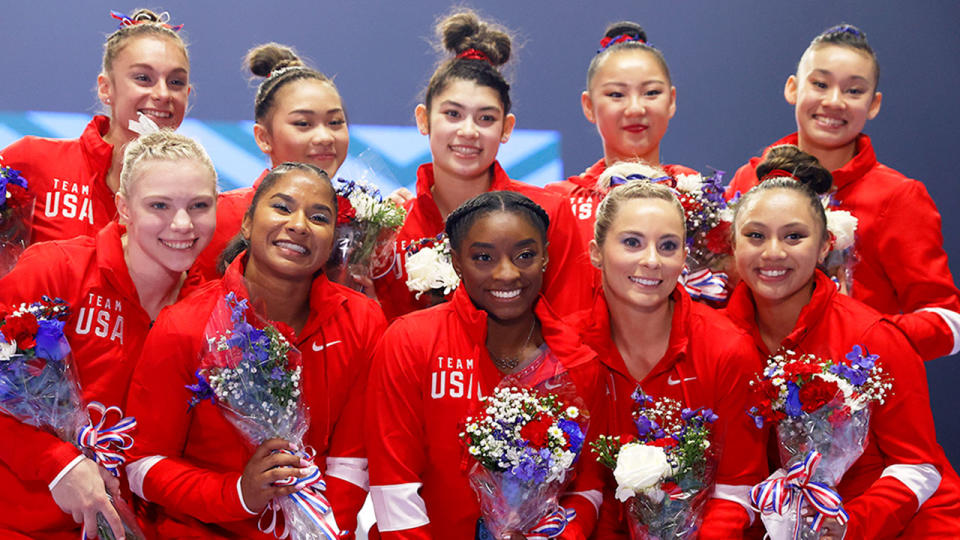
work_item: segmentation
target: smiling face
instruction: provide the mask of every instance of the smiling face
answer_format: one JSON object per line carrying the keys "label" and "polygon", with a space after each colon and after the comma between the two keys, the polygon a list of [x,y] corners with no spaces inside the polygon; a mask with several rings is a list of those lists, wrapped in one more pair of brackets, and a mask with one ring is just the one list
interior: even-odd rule
{"label": "smiling face", "polygon": [[249,257],[245,273],[246,278],[261,284],[267,284],[281,281],[310,280],[326,261],[331,253],[336,215],[333,189],[328,181],[312,173],[300,170],[292,170],[281,177],[260,197],[251,217],[245,215],[240,232],[249,243]]}
{"label": "smiling face", "polygon": [[821,45],[807,50],[799,64],[797,74],[788,78],[784,92],[787,102],[794,105],[801,149],[815,155],[822,151],[838,150],[854,145],[857,136],[862,130],[867,120],[872,119],[879,113],[882,97],[875,87],[876,69],[874,61],[868,54],[849,47],[833,45]]}
{"label": "smiling face", "polygon": [[273,166],[286,162],[300,162],[312,164],[325,171],[332,178],[348,155],[349,137],[345,113],[340,96],[334,87],[329,83],[313,79],[301,79],[284,85],[277,91],[272,109],[263,125],[255,123],[254,132],[255,138],[262,151],[269,155]]}
{"label": "smiling face", "polygon": [[598,67],[592,79],[590,88],[582,94],[582,109],[587,119],[596,125],[603,141],[605,158],[608,164],[624,160],[640,158],[653,164],[659,164],[660,143],[676,110],[676,91],[662,67],[653,54],[645,51],[628,49],[608,55]]}
{"label": "smiling face", "polygon": [[478,308],[487,312],[491,318],[502,324],[522,319],[530,314],[541,289],[544,269],[548,259],[542,234],[525,215],[513,212],[495,211],[477,218],[453,252],[452,260],[454,267],[461,278],[461,285]]}
{"label": "smiling face", "polygon": [[734,246],[735,263],[741,278],[751,289],[759,305],[781,305],[792,302],[805,305],[810,299],[816,265],[826,257],[830,245],[824,238],[823,226],[816,218],[808,200],[799,192],[783,188],[764,190],[750,197],[745,206],[738,212],[735,225]]}
{"label": "smiling face", "polygon": [[455,178],[463,180],[487,179],[490,168],[496,158],[501,143],[507,142],[515,124],[515,116],[505,113],[497,91],[492,88],[462,79],[452,79],[443,91],[434,97],[429,112],[424,104],[418,105],[415,112],[418,127],[422,134],[429,135],[435,178]]}
{"label": "smiling face", "polygon": [[132,266],[155,265],[174,273],[183,272],[191,267],[196,258],[212,238],[216,223],[215,211],[216,193],[215,178],[207,166],[194,160],[146,161],[138,163],[126,195],[118,194],[116,199],[119,215],[127,227],[127,258]]}
{"label": "smiling face", "polygon": [[685,228],[683,217],[675,204],[659,198],[636,198],[622,201],[610,223],[602,247],[594,239],[590,243],[591,262],[602,271],[602,280],[606,301],[613,307],[625,307],[629,311],[638,311],[650,313],[665,309],[683,268],[685,260],[684,234]]}
{"label": "smiling face", "polygon": [[109,141],[115,144],[136,138],[136,134],[128,129],[129,121],[137,121],[141,112],[162,128],[176,129],[182,123],[187,106],[190,89],[189,78],[189,63],[181,45],[172,39],[156,35],[145,35],[140,37],[130,38],[114,59],[109,72],[98,76],[98,96],[111,110],[111,135],[118,139]]}

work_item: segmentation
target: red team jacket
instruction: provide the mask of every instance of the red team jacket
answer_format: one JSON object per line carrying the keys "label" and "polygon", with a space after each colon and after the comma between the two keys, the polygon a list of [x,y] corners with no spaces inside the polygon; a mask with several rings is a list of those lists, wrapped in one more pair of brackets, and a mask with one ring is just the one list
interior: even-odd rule
{"label": "red team jacket", "polygon": [[[634,404],[631,395],[638,386],[647,394],[655,398],[666,397],[677,400],[692,409],[703,407],[712,409],[719,417],[713,428],[715,444],[720,443],[722,452],[718,465],[716,490],[708,504],[699,538],[739,538],[752,521],[753,513],[749,508],[749,489],[766,477],[765,437],[745,413],[747,409],[749,381],[761,367],[759,354],[752,347],[748,336],[715,310],[692,300],[682,287],[678,286],[672,294],[674,310],[668,348],[664,356],[639,384],[631,375],[612,338],[612,329],[608,307],[603,294],[599,294],[593,308],[574,315],[570,321],[586,344],[596,351],[605,367],[606,391],[612,408],[605,433],[616,435],[637,433],[631,414]],[[627,538],[627,523],[622,504],[613,497],[616,486],[611,472],[605,469],[606,488],[596,538]]]}
{"label": "red team jacket", "polygon": [[[239,493],[239,478],[254,449],[224,417],[219,407],[206,400],[187,411],[191,394],[184,386],[195,383],[204,339],[204,328],[214,307],[230,290],[245,298],[247,294],[243,281],[244,254],[231,263],[223,279],[206,283],[192,296],[163,311],[150,333],[134,376],[127,409],[139,419],[139,433],[127,467],[132,491],[160,507],[156,525],[160,538],[184,537],[213,538],[229,537],[270,538],[257,530],[257,518],[244,508]],[[312,424],[304,442],[316,450],[315,464],[322,470],[327,484],[326,493],[341,531],[356,529],[356,518],[367,492],[366,456],[363,444],[363,415],[365,388],[373,346],[385,327],[383,314],[373,301],[320,275],[314,281],[310,299],[311,310],[309,319],[294,344],[303,355],[303,394],[306,398]]]}
{"label": "red team jacket", "polygon": [[[793,331],[781,344],[781,348],[828,358],[842,358],[856,345],[861,345],[873,354],[878,354],[885,373],[893,378],[893,388],[883,404],[874,408],[866,450],[847,472],[837,488],[850,515],[846,538],[885,538],[899,536],[906,538],[960,538],[960,481],[936,440],[924,365],[899,329],[863,303],[840,294],[827,276],[818,270],[812,300],[804,308]],[[735,287],[725,311],[733,321],[752,335],[757,349],[764,355],[770,354],[760,337],[752,295],[745,283]]]}
{"label": "red team jacket", "polygon": [[[868,135],[859,134],[854,158],[839,169],[832,171],[836,191],[833,195],[842,210],[850,211],[858,220],[856,248],[860,261],[855,268],[852,296],[886,315],[902,329],[925,361],[960,352],[960,293],[954,283],[943,246],[940,214],[923,184],[879,163]],[[738,170],[726,194],[731,197],[737,190],[743,193],[758,183],[755,172],[762,158],[754,157]],[[799,143],[795,133],[777,141],[774,145]]]}
{"label": "red team jacket", "polygon": [[113,147],[101,138],[109,131],[110,120],[107,116],[94,116],[79,139],[61,140],[27,136],[2,149],[3,165],[20,171],[28,183],[29,192],[36,196],[32,238],[33,243],[50,240],[68,239],[78,236],[93,236],[117,215],[113,193],[106,184],[106,177],[111,165]]}
{"label": "red team jacket", "polygon": [[250,187],[244,187],[220,193],[217,198],[217,206],[216,213],[217,221],[215,231],[210,243],[198,257],[190,271],[191,274],[197,274],[203,281],[218,280],[221,276],[217,269],[219,256],[233,238],[239,233],[243,218],[252,201],[254,193],[270,170],[265,170]]}
{"label": "red team jacket", "polygon": [[[465,417],[476,409],[480,396],[490,395],[503,377],[490,358],[486,347],[487,313],[477,309],[462,288],[455,291],[450,302],[403,316],[389,327],[375,353],[368,394],[367,441],[370,464],[371,492],[380,533],[384,539],[443,538],[473,538],[480,513],[477,497],[467,482],[472,461],[459,437]],[[561,364],[545,361],[525,378],[530,387],[551,379],[555,368],[567,372],[590,411],[600,397],[600,371],[593,352],[581,344],[571,329],[559,321],[541,297],[535,309],[546,344]],[[573,489],[582,496],[570,496],[563,504],[577,508],[577,518],[569,525],[564,537],[582,537],[593,528],[600,488],[581,476]],[[590,450],[585,445],[580,463]]]}
{"label": "red team jacket", "polygon": [[[70,343],[84,400],[97,400],[107,406],[123,404],[136,358],[138,357],[151,322],[147,313],[141,308],[138,295],[127,269],[121,245],[121,227],[113,221],[94,237],[83,236],[69,240],[36,244],[25,251],[15,269],[0,281],[0,303],[18,305],[39,300],[42,295],[62,298],[70,304],[70,315],[65,324],[64,331]],[[6,538],[16,531],[33,538],[79,538],[81,528],[55,504],[47,486],[62,470],[81,455],[73,445],[4,415],[0,416],[0,487],[0,536]],[[183,297],[191,288],[186,283],[180,292]]]}
{"label": "red team jacket", "polygon": [[[572,210],[576,218],[585,251],[590,242],[594,237],[594,227],[597,209],[604,196],[601,192],[597,191],[595,187],[599,177],[606,169],[605,159],[601,159],[579,175],[570,177],[564,181],[549,184],[544,188],[548,191],[567,197]],[[662,165],[663,169],[672,177],[688,174],[697,174],[697,171],[681,165]]]}
{"label": "red team jacket", "polygon": [[[562,199],[539,188],[510,179],[498,162],[494,162],[490,191],[513,191],[525,195],[541,206],[549,214],[548,245],[549,261],[544,279],[543,294],[558,313],[565,315],[589,306],[592,271],[585,253],[578,247],[581,243],[577,229]],[[395,254],[391,268],[382,271],[375,281],[377,295],[389,320],[428,306],[426,295],[419,302],[406,286],[405,247],[422,239],[434,237],[444,231],[444,221],[430,192],[434,182],[432,162],[419,166],[415,198],[404,204],[408,214],[395,240]]]}

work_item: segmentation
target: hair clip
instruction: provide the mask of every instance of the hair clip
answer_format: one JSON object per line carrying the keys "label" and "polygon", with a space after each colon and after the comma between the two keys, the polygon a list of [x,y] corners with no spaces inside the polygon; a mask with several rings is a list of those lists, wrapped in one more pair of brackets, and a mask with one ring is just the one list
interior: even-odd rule
{"label": "hair clip", "polygon": [[492,63],[488,56],[483,52],[474,48],[469,48],[457,54],[456,57],[458,59],[465,59],[480,60],[485,61],[492,64]]}
{"label": "hair clip", "polygon": [[798,181],[798,180],[794,174],[785,170],[781,169],[774,169],[769,172],[763,176],[759,181],[762,182],[769,179],[778,178],[788,178],[793,180]]}
{"label": "hair clip", "polygon": [[664,176],[655,178],[651,178],[639,173],[635,173],[623,177],[616,175],[611,175],[610,180],[610,186],[612,187],[624,184],[631,180],[646,180],[653,183],[666,184],[670,187],[676,187],[676,182],[671,176]]}
{"label": "hair clip", "polygon": [[601,47],[597,51],[598,54],[602,52],[611,46],[619,43],[630,42],[638,42],[642,44],[647,44],[646,40],[643,39],[638,36],[633,36],[626,34],[622,34],[614,37],[604,37],[600,42]]}
{"label": "hair clip", "polygon": [[[117,11],[111,11],[111,17],[120,21],[120,23],[117,28],[121,29],[127,26],[132,26],[155,21],[141,21],[135,20],[124,14]],[[156,23],[176,32],[178,32],[185,26],[182,24],[171,26],[173,25],[168,24],[170,17],[168,12],[163,12],[159,14],[159,19]]]}

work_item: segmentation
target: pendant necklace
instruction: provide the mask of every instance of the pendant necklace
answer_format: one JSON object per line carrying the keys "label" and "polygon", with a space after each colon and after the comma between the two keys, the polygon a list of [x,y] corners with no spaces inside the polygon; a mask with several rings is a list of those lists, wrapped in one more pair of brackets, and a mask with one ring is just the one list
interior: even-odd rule
{"label": "pendant necklace", "polygon": [[491,353],[490,356],[494,364],[502,371],[512,371],[519,365],[522,352],[530,342],[538,320],[535,317],[529,332],[522,346],[519,348],[514,356],[497,356]]}

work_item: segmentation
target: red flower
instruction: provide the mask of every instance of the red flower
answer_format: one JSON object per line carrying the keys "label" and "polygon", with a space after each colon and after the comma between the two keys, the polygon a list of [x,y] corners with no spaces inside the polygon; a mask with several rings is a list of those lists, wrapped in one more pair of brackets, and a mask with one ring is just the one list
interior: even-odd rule
{"label": "red flower", "polygon": [[829,415],[828,420],[832,426],[836,427],[849,419],[852,413],[850,408],[845,405],[844,406],[836,409]]}
{"label": "red flower", "polygon": [[656,439],[648,443],[649,445],[664,448],[671,448],[676,446],[677,442],[674,438],[670,437],[665,437]]}
{"label": "red flower", "polygon": [[670,481],[663,481],[661,484],[660,489],[668,494],[672,494],[680,492],[679,486],[675,483]]}
{"label": "red flower", "polygon": [[554,422],[552,418],[541,413],[537,413],[528,423],[521,428],[520,434],[523,439],[529,442],[531,447],[538,448],[542,448],[546,446],[547,442],[547,430],[552,426]]}
{"label": "red flower", "polygon": [[338,225],[350,223],[356,218],[356,211],[353,207],[348,198],[337,195],[337,205],[338,207],[336,224]]}
{"label": "red flower", "polygon": [[726,221],[720,221],[715,227],[708,231],[705,237],[707,247],[711,252],[719,254],[727,254],[732,253],[731,236],[731,223]]}
{"label": "red flower", "polygon": [[803,412],[812,412],[827,404],[837,396],[839,389],[836,383],[832,381],[826,381],[819,378],[815,378],[799,388],[799,392],[798,396],[802,405]]}
{"label": "red flower", "polygon": [[625,434],[627,435],[622,435],[620,438],[620,443],[623,445],[636,441],[636,437],[634,435],[630,434]]}
{"label": "red flower", "polygon": [[822,372],[822,368],[820,365],[803,362],[790,362],[784,366],[784,371],[788,378],[796,380],[796,377],[807,375],[811,375]]}
{"label": "red flower", "polygon": [[32,204],[33,200],[33,196],[26,190],[15,184],[7,184],[7,189],[9,196],[6,201],[8,205],[14,208],[24,208],[28,203]]}
{"label": "red flower", "polygon": [[24,350],[31,348],[35,346],[35,337],[38,331],[38,324],[36,318],[30,313],[25,313],[20,315],[6,318],[2,331],[7,340],[16,340],[19,349]]}

